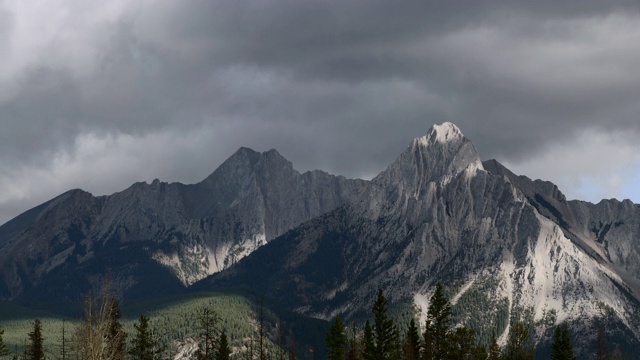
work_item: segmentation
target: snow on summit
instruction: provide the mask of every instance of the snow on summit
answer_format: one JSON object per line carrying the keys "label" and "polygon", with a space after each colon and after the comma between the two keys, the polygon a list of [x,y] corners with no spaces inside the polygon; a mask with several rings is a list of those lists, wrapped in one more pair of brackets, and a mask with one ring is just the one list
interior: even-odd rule
{"label": "snow on summit", "polygon": [[437,143],[441,144],[445,144],[454,141],[458,141],[465,137],[464,136],[459,128],[454,124],[450,122],[446,122],[440,125],[433,125],[429,132],[426,135],[416,139],[416,143],[421,145],[426,146]]}

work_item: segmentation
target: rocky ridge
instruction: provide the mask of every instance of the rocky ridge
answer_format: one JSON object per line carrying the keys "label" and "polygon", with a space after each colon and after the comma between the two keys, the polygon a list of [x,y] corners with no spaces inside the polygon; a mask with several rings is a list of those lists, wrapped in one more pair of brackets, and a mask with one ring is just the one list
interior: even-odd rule
{"label": "rocky ridge", "polygon": [[206,276],[226,268],[296,225],[334,209],[363,188],[365,182],[314,171],[301,174],[275,150],[260,153],[242,147],[202,182],[191,185],[154,181],[150,184],[142,182],[114,195],[95,197],[81,190],[72,190],[19,216],[0,227],[0,297],[7,299],[30,299],[58,295],[71,301],[108,273],[122,290],[132,296],[177,291]]}

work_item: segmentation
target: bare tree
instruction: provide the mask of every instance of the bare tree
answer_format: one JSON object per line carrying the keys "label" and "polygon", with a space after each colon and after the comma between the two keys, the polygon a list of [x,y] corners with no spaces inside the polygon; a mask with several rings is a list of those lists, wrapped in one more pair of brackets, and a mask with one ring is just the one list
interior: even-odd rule
{"label": "bare tree", "polygon": [[125,341],[126,335],[119,321],[120,316],[119,303],[112,291],[109,282],[105,282],[100,292],[100,296],[96,296],[92,293],[86,296],[84,303],[84,319],[76,329],[74,336],[75,348],[77,354],[81,359],[92,360],[122,360],[126,357]]}
{"label": "bare tree", "polygon": [[220,318],[211,304],[209,304],[199,309],[197,317],[198,324],[202,341],[196,353],[196,359],[201,360],[206,360],[213,359],[215,355],[219,330],[218,325],[220,321]]}

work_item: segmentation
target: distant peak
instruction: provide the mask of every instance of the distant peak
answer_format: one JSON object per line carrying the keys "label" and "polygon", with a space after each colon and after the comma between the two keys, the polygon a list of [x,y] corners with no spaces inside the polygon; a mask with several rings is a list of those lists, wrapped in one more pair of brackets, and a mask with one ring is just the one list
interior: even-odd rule
{"label": "distant peak", "polygon": [[261,154],[264,156],[271,157],[275,157],[284,158],[276,149],[271,149]]}
{"label": "distant peak", "polygon": [[464,136],[459,128],[454,124],[450,122],[446,122],[440,125],[433,125],[429,131],[426,135],[419,138],[415,139],[415,143],[425,146],[436,143],[443,144],[449,143],[453,141],[458,141],[464,139]]}

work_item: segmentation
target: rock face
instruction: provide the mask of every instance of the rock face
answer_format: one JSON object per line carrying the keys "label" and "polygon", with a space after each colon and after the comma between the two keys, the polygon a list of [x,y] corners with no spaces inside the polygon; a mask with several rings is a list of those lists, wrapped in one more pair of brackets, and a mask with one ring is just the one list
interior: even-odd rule
{"label": "rock face", "polygon": [[198,283],[196,287],[221,287],[241,284],[267,294],[305,314],[329,319],[339,314],[348,319],[356,319],[369,310],[378,288],[383,288],[391,301],[416,305],[425,311],[433,288],[438,281],[447,285],[453,302],[456,320],[475,329],[485,340],[495,333],[506,343],[511,321],[521,320],[533,323],[539,339],[544,342],[555,324],[568,321],[579,338],[582,355],[595,345],[596,326],[603,326],[614,344],[624,347],[636,346],[640,337],[639,294],[640,207],[628,201],[604,201],[596,204],[567,200],[553,184],[517,176],[495,161],[481,162],[475,147],[454,124],[446,123],[432,128],[426,136],[415,139],[401,155],[357,196],[335,210],[303,224],[261,248],[235,266]]}
{"label": "rock face", "polygon": [[81,190],[70,191],[19,216],[0,227],[0,297],[6,299],[50,299],[73,300],[106,275],[130,296],[146,296],[161,292],[177,291],[206,276],[228,267],[279,235],[299,224],[334,209],[364,188],[365,181],[351,180],[316,171],[301,174],[294,170],[291,163],[274,150],[261,153],[242,147],[201,183],[190,185],[154,181],[150,184],[138,183],[123,191],[109,196],[95,197]]}

